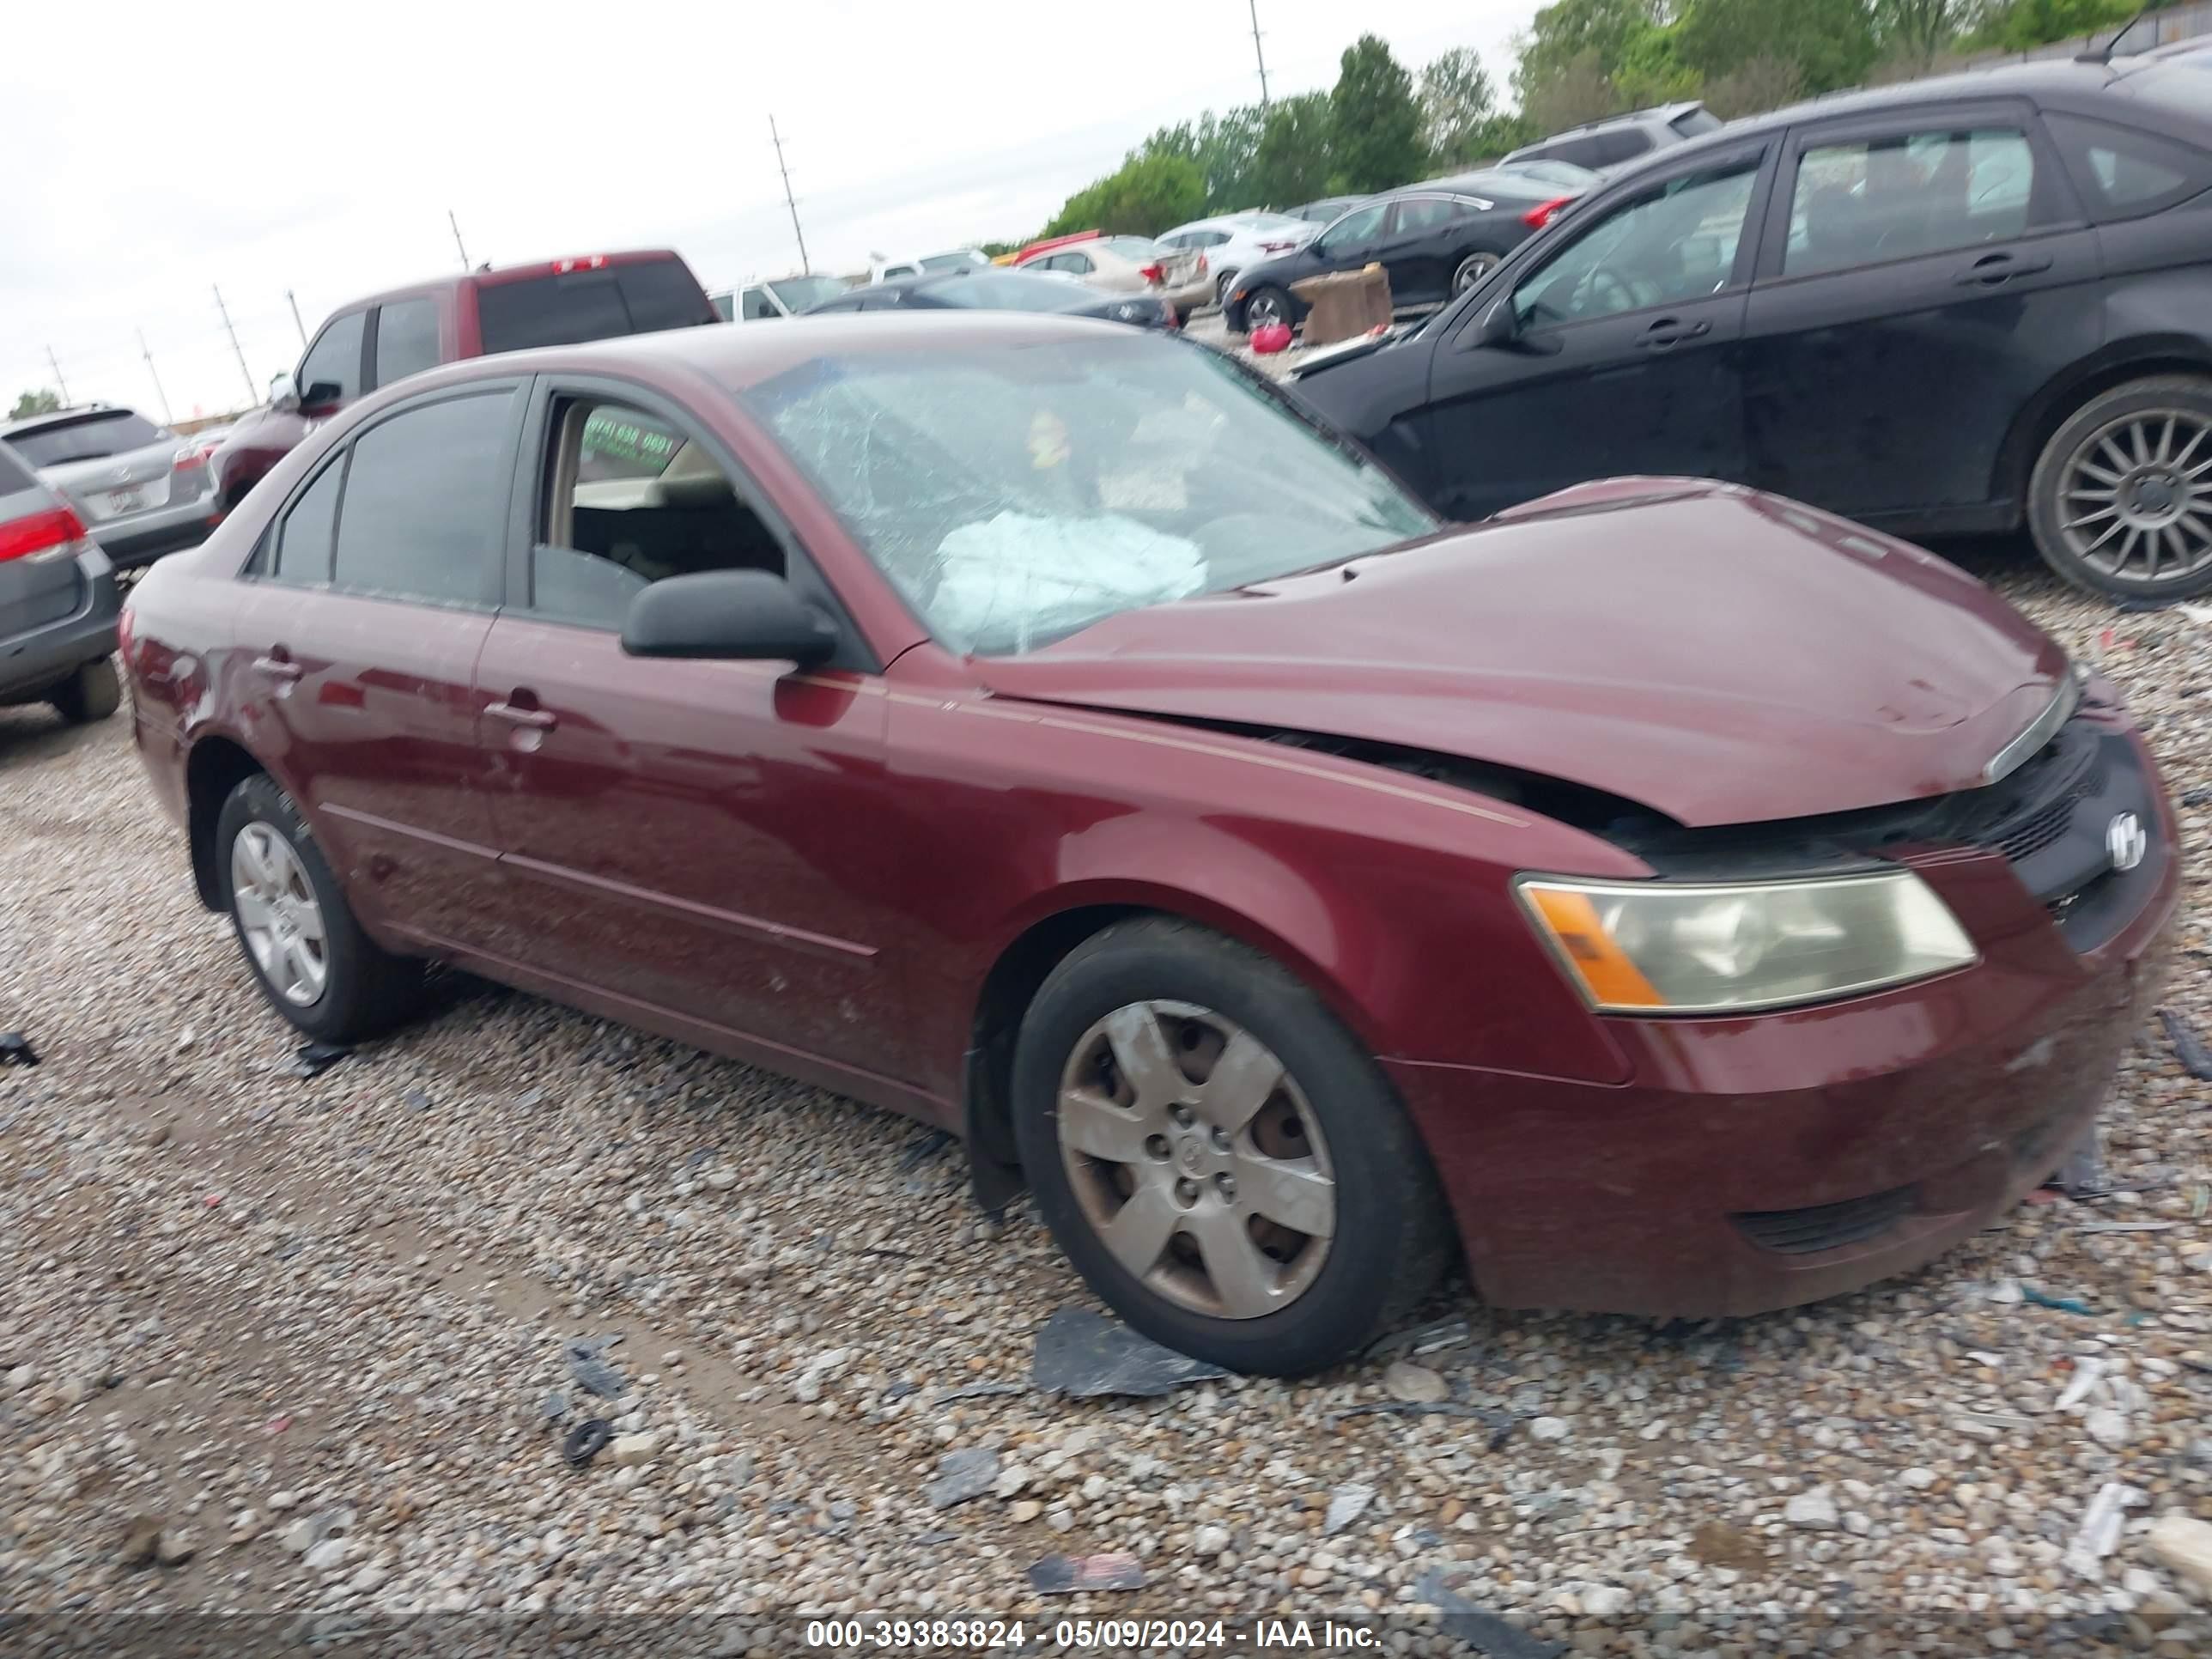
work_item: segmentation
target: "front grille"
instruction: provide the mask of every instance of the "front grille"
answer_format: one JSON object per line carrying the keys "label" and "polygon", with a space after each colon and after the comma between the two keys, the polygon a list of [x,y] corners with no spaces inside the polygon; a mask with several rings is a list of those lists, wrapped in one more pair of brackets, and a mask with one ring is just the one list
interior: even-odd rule
{"label": "front grille", "polygon": [[1784,1211],[1735,1213],[1729,1218],[1753,1243],[1782,1255],[1811,1255],[1863,1242],[1887,1231],[1912,1211],[1912,1189],[1901,1188],[1863,1197],[1826,1205]]}
{"label": "front grille", "polygon": [[2082,802],[2103,793],[2108,770],[2103,743],[2091,746],[2084,764],[2058,782],[2054,793],[2043,799],[2026,817],[2002,830],[1994,841],[1994,848],[2015,864],[2025,860],[2065,838],[2072,828],[2076,807]]}

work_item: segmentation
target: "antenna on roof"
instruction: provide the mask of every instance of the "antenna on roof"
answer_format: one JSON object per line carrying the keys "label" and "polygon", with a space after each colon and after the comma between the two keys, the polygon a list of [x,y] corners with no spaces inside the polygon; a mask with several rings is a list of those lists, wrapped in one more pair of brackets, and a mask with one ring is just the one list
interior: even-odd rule
{"label": "antenna on roof", "polygon": [[2075,61],[2109,65],[2117,51],[2119,43],[2135,27],[2156,9],[2156,0],[2145,4],[2112,34],[2102,48],[2093,48],[2078,55]]}

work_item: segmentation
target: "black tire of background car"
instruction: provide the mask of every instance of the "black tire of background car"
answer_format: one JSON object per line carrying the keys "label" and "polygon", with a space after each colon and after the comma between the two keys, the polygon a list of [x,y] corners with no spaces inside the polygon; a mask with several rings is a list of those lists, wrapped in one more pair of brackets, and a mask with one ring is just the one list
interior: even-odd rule
{"label": "black tire of background car", "polygon": [[2160,606],[2212,592],[2212,568],[2152,584],[2119,582],[2087,566],[2069,550],[2062,531],[2066,519],[2060,494],[2075,451],[2103,426],[2134,410],[2178,407],[2199,412],[2212,422],[2212,379],[2189,375],[2165,375],[2131,380],[2094,397],[2060,425],[2045,445],[2033,469],[2028,491],[2027,525],[2038,552],[2057,574],[2075,587],[2135,609]]}
{"label": "black tire of background car", "polygon": [[82,665],[52,691],[48,700],[65,720],[81,724],[106,719],[116,712],[120,704],[120,683],[113,659],[104,658]]}
{"label": "black tire of background car", "polygon": [[[1300,1376],[1353,1357],[1409,1311],[1454,1263],[1457,1243],[1425,1149],[1375,1062],[1319,999],[1271,958],[1207,928],[1163,916],[1117,923],[1072,951],[1048,977],[1024,1018],[1017,1042],[1012,1085],[1017,1144],[1038,1211],[1066,1254],[1092,1290],[1137,1330],[1176,1351],[1248,1375]],[[1336,1184],[1337,1215],[1329,1255],[1312,1284],[1285,1310],[1250,1320],[1213,1319],[1174,1305],[1143,1286],[1110,1253],[1085,1216],[1061,1160],[1056,1121],[1060,1078],[1072,1048],[1106,1013],[1132,1002],[1163,999],[1190,1001],[1218,1011],[1250,1031],[1283,1060],[1321,1124]]]}
{"label": "black tire of background car", "polygon": [[1264,296],[1275,305],[1279,319],[1295,327],[1298,320],[1294,298],[1285,289],[1273,284],[1263,284],[1246,296],[1243,319],[1247,331],[1259,325],[1255,320],[1254,313]]}
{"label": "black tire of background car", "polygon": [[1464,253],[1455,264],[1451,291],[1454,297],[1474,286],[1500,263],[1502,256],[1492,250],[1474,249]]}
{"label": "black tire of background car", "polygon": [[[270,1006],[301,1031],[328,1043],[354,1043],[381,1034],[405,1019],[419,1005],[425,969],[422,963],[391,955],[367,937],[347,903],[341,888],[292,799],[264,774],[241,780],[225,802],[217,822],[216,868],[241,953]],[[289,1003],[265,978],[247,946],[229,895],[231,848],[242,829],[256,821],[267,824],[289,843],[306,871],[325,922],[329,972],[323,995],[305,1007]]]}
{"label": "black tire of background car", "polygon": [[1233,289],[1237,272],[1232,269],[1221,272],[1216,283],[1215,294],[1217,305],[1225,309],[1230,302],[1230,296]]}

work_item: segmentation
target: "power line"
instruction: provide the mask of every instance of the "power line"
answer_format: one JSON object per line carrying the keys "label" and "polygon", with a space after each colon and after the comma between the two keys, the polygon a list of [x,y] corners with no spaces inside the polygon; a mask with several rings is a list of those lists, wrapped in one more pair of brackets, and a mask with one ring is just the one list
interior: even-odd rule
{"label": "power line", "polygon": [[1267,74],[1261,45],[1261,33],[1258,26],[1256,12],[1256,0],[1248,0],[1260,82],[1263,112],[1269,107],[1269,98]]}
{"label": "power line", "polygon": [[449,208],[448,216],[464,271],[471,269],[469,258],[454,211]]}
{"label": "power line", "polygon": [[303,325],[293,291],[289,288],[284,291],[302,349],[306,348],[307,342]]}
{"label": "power line", "polygon": [[219,285],[214,288],[215,300],[248,390],[250,399],[258,402],[259,394],[220,292]]}
{"label": "power line", "polygon": [[46,349],[47,361],[52,368],[59,392],[62,403],[65,407],[70,401],[65,380],[52,348],[49,344]]}
{"label": "power line", "polygon": [[173,424],[173,415],[142,329],[137,331],[137,336],[148,372],[155,385],[163,411],[165,425]]}
{"label": "power line", "polygon": [[811,273],[811,268],[791,187],[788,168],[785,162],[775,118],[771,112],[770,120],[772,138],[787,196],[787,202],[800,255],[802,273]]}

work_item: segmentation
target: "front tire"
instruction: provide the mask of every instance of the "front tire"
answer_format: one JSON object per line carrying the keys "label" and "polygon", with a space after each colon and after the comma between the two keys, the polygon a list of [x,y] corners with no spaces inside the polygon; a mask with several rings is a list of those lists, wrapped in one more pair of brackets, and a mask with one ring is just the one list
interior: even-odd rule
{"label": "front tire", "polygon": [[109,718],[119,708],[121,694],[119,678],[113,659],[105,657],[82,665],[50,693],[49,702],[64,720],[76,724],[85,724]]}
{"label": "front tire", "polygon": [[1226,309],[1238,273],[1232,270],[1223,272],[1217,281],[1215,293],[1217,304],[1222,308]]}
{"label": "front tire", "polygon": [[1048,976],[1022,1022],[1012,1068],[1016,1140],[1040,1213],[1084,1279],[1133,1327],[1169,1347],[1244,1374],[1299,1376],[1353,1357],[1431,1289],[1452,1260],[1452,1236],[1425,1152],[1376,1064],[1317,998],[1269,958],[1194,924],[1153,917],[1115,926],[1077,948]]}
{"label": "front tire", "polygon": [[2085,592],[2137,606],[2160,605],[2212,592],[2212,380],[2172,374],[2134,380],[2094,398],[2058,428],[2044,448],[2030,478],[2028,525],[2039,555],[2065,580]]}
{"label": "front tire", "polygon": [[1274,284],[1263,284],[1247,296],[1243,316],[1247,335],[1269,324],[1279,322],[1296,327],[1293,301],[1287,291]]}
{"label": "front tire", "polygon": [[422,981],[422,964],[386,952],[362,932],[319,846],[291,798],[264,775],[242,780],[226,800],[217,820],[216,862],[236,936],[258,985],[271,1006],[299,1030],[320,1041],[347,1044],[383,1033],[414,1011]]}

